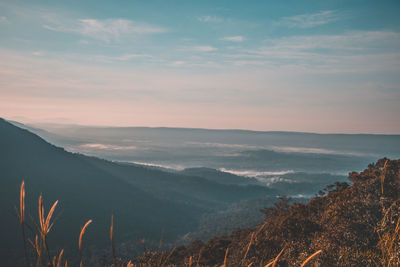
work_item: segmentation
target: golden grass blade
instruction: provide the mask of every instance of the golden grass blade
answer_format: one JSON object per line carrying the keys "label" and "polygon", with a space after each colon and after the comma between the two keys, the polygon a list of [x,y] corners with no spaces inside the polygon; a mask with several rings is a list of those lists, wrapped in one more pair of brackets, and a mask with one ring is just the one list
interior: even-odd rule
{"label": "golden grass blade", "polygon": [[55,267],[56,261],[56,256],[54,256],[53,259],[52,263],[52,267]]}
{"label": "golden grass blade", "polygon": [[400,228],[400,217],[399,217],[396,225],[394,234],[390,237],[390,243],[389,247],[387,251],[388,255],[392,250],[393,244],[396,239],[398,233]]}
{"label": "golden grass blade", "polygon": [[24,220],[25,203],[25,185],[24,181],[22,181],[20,191],[20,216],[19,214],[20,223],[23,224]]}
{"label": "golden grass blade", "polygon": [[61,267],[61,259],[64,252],[64,249],[62,249],[58,257],[57,267]]}
{"label": "golden grass blade", "polygon": [[190,256],[189,261],[188,267],[191,267],[192,265],[192,256]]}
{"label": "golden grass blade", "polygon": [[114,217],[112,213],[111,217],[111,221],[110,232],[110,239],[112,243],[113,241],[113,231]]}
{"label": "golden grass blade", "polygon": [[65,267],[68,267],[68,261],[66,259],[65,263]]}
{"label": "golden grass blade", "polygon": [[283,252],[285,248],[283,248],[279,254],[277,256],[274,261],[272,265],[272,267],[275,267],[276,263],[277,263],[279,258]]}
{"label": "golden grass blade", "polygon": [[304,267],[309,261],[322,252],[322,250],[319,250],[317,251],[306,259],[302,264],[300,267]]}
{"label": "golden grass blade", "polygon": [[255,234],[255,232],[252,232],[250,239],[250,241],[247,247],[247,249],[244,256],[242,260],[242,262],[244,262],[248,254],[250,248],[253,242]]}
{"label": "golden grass blade", "polygon": [[229,248],[227,248],[226,251],[224,261],[224,265],[223,263],[222,267],[226,267],[227,265],[226,266],[227,261],[227,257],[229,252]]}
{"label": "golden grass blade", "polygon": [[114,216],[112,213],[111,217],[110,234],[111,247],[112,251],[112,255],[114,263],[115,266],[117,263],[116,255],[115,253],[114,236]]}
{"label": "golden grass blade", "polygon": [[41,231],[44,232],[44,212],[43,203],[43,199],[42,195],[40,195],[39,200],[39,208],[38,206],[39,212],[39,220]]}
{"label": "golden grass blade", "polygon": [[285,248],[283,248],[273,261],[272,261],[266,265],[264,266],[267,267],[271,267],[269,266],[275,267],[276,263],[277,263],[279,258],[283,252]]}
{"label": "golden grass blade", "polygon": [[82,238],[84,233],[86,229],[92,222],[92,220],[88,220],[82,228],[79,236],[79,250],[81,250],[82,244]]}
{"label": "golden grass blade", "polygon": [[128,262],[126,267],[133,267],[133,265],[131,261]]}
{"label": "golden grass blade", "polygon": [[384,164],[382,173],[380,174],[381,188],[381,192],[383,196],[384,192],[383,186],[386,175],[386,169],[388,161],[387,159]]}
{"label": "golden grass blade", "polygon": [[35,244],[32,240],[28,238],[27,241],[28,239],[28,241],[35,250]]}
{"label": "golden grass blade", "polygon": [[250,263],[247,267],[251,267],[253,264],[254,263]]}
{"label": "golden grass blade", "polygon": [[50,230],[50,221],[56,207],[58,203],[58,199],[53,205],[48,214],[46,219],[45,223],[46,235]]}
{"label": "golden grass blade", "polygon": [[24,222],[25,218],[24,219],[25,207],[25,185],[24,181],[22,181],[20,189],[20,208],[19,213],[16,207],[15,208],[18,219],[21,226],[22,235],[24,252],[25,264],[28,267],[29,265],[29,261],[28,256],[26,243],[25,226]]}
{"label": "golden grass blade", "polygon": [[36,235],[35,240],[35,245],[37,254],[40,258],[41,255],[41,252],[39,246],[39,242],[38,235]]}
{"label": "golden grass blade", "polygon": [[161,266],[164,267],[165,265],[168,261],[172,254],[175,252],[176,248],[176,246],[168,255],[167,257]]}

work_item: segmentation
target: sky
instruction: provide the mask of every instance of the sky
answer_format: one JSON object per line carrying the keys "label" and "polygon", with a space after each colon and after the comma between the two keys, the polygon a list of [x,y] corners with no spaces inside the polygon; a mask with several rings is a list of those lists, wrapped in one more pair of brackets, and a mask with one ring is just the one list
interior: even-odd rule
{"label": "sky", "polygon": [[0,117],[27,123],[57,123],[112,126],[156,126],[227,129],[274,130],[331,133],[371,133],[400,134],[400,9],[400,1],[307,0],[279,1],[190,0],[128,1],[5,1],[0,1]]}

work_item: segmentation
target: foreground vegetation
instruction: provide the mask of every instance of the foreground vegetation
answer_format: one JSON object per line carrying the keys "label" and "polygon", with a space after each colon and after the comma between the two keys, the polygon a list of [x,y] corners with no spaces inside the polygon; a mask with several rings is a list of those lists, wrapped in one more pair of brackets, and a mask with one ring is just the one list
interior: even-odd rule
{"label": "foreground vegetation", "polygon": [[399,237],[400,221],[400,160],[393,160],[381,159],[375,164],[370,164],[366,170],[360,173],[352,172],[349,177],[353,184],[339,183],[329,186],[306,204],[300,203],[289,205],[287,199],[283,198],[272,208],[265,209],[266,219],[256,228],[239,230],[228,236],[214,238],[205,243],[198,241],[186,246],[178,247],[168,252],[148,252],[134,261],[137,266],[156,266],[161,259],[168,259],[169,264],[179,266],[187,266],[190,261],[199,266],[267,266],[279,255],[276,266],[301,266],[305,259],[316,252],[320,252],[312,260],[313,266],[398,266],[400,262],[400,241]]}
{"label": "foreground vegetation", "polygon": [[[205,243],[197,241],[185,247],[181,246],[165,252],[148,251],[133,261],[124,261],[116,256],[114,240],[114,217],[111,215],[110,232],[110,248],[112,259],[102,264],[110,266],[222,266],[305,266],[312,263],[316,266],[398,266],[400,262],[400,241],[399,237],[400,221],[400,160],[392,160],[382,159],[361,173],[352,172],[348,177],[354,184],[350,186],[346,183],[337,183],[320,192],[320,196],[314,198],[306,204],[300,203],[290,204],[288,198],[283,198],[273,207],[264,209],[266,220],[255,229],[243,229],[224,237],[216,237]],[[68,260],[63,258],[64,253],[63,249],[56,253],[49,248],[47,238],[54,224],[54,214],[59,201],[54,202],[46,216],[42,196],[39,196],[38,207],[38,222],[31,216],[28,224],[25,212],[25,185],[23,181],[20,190],[20,203],[16,211],[22,234],[25,265],[38,267],[49,266],[53,267],[68,266]],[[82,227],[78,237],[77,264],[81,267],[85,264],[84,249],[84,234],[93,220],[88,220]]]}

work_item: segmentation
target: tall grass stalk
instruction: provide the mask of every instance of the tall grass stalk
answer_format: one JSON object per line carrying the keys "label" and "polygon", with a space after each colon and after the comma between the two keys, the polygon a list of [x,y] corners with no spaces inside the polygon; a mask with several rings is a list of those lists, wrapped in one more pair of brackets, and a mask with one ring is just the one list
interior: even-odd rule
{"label": "tall grass stalk", "polygon": [[249,243],[246,250],[245,254],[242,260],[242,262],[243,264],[247,256],[249,251],[254,239],[255,233],[256,232],[252,232]]}
{"label": "tall grass stalk", "polygon": [[322,252],[322,250],[319,250],[317,251],[306,259],[302,264],[300,267],[302,267],[306,266],[307,263],[316,256]]}
{"label": "tall grass stalk", "polygon": [[167,263],[172,254],[175,252],[176,248],[175,246],[175,248],[171,250],[171,251],[168,255],[164,262],[162,263],[161,267],[164,267]]}
{"label": "tall grass stalk", "polygon": [[223,267],[227,267],[227,259],[229,251],[229,248],[227,248],[225,254],[224,262],[222,266]]}
{"label": "tall grass stalk", "polygon": [[278,260],[283,252],[285,248],[283,248],[280,252],[275,258],[275,259],[266,265],[264,266],[267,267],[271,267],[269,266],[275,267],[275,266],[278,261]]}
{"label": "tall grass stalk", "polygon": [[114,263],[115,267],[117,263],[116,262],[115,246],[114,243],[114,216],[112,213],[111,217],[110,234],[110,238],[112,251],[112,255]]}
{"label": "tall grass stalk", "polygon": [[92,222],[92,220],[88,220],[82,228],[79,236],[78,246],[79,248],[80,266],[81,267],[83,266],[83,261],[82,244],[82,239],[86,229]]}
{"label": "tall grass stalk", "polygon": [[382,171],[380,175],[381,187],[381,192],[383,196],[384,193],[384,188],[383,190],[384,181],[386,177],[386,172],[388,160],[386,160],[384,164],[383,170]]}
{"label": "tall grass stalk", "polygon": [[60,252],[59,257],[58,255],[57,267],[61,267],[61,261],[64,251],[64,250],[63,248]]}
{"label": "tall grass stalk", "polygon": [[48,257],[48,262],[51,263],[51,258],[47,242],[47,236],[51,229],[54,223],[50,223],[51,221],[52,216],[56,207],[58,203],[58,200],[54,203],[45,220],[44,211],[43,199],[42,195],[40,195],[39,200],[39,226],[40,226],[39,230],[42,240],[44,250]]}
{"label": "tall grass stalk", "polygon": [[20,189],[20,208],[18,212],[16,209],[17,217],[18,217],[21,228],[22,234],[23,243],[24,253],[25,265],[28,267],[29,267],[29,260],[28,256],[26,243],[25,226],[25,185],[24,181],[22,181]]}

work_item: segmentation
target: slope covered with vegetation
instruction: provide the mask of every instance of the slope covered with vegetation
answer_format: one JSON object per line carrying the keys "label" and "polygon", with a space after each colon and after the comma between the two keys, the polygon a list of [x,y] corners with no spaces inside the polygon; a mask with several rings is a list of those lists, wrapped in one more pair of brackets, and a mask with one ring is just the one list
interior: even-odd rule
{"label": "slope covered with vegetation", "polygon": [[81,225],[89,219],[94,220],[87,234],[94,252],[109,246],[107,232],[110,216],[113,212],[118,222],[119,243],[127,251],[141,253],[143,250],[139,240],[145,239],[149,248],[153,243],[156,247],[162,237],[163,243],[171,243],[181,236],[196,229],[202,215],[225,209],[233,203],[255,198],[269,197],[276,194],[273,190],[259,186],[226,185],[199,177],[162,172],[137,166],[121,164],[69,152],[48,143],[40,137],[0,119],[0,211],[4,215],[0,223],[1,244],[6,244],[0,252],[3,266],[15,266],[15,259],[21,258],[20,238],[15,236],[19,233],[13,208],[18,201],[17,197],[20,184],[23,179],[27,187],[26,203],[27,223],[33,226],[30,216],[37,220],[37,198],[43,193],[45,208],[58,199],[59,203],[56,212],[57,221],[48,239],[51,248],[75,248],[77,242],[75,233],[79,232]]}
{"label": "slope covered with vegetation", "polygon": [[216,237],[205,243],[198,241],[186,246],[181,246],[169,251],[161,253],[149,252],[136,259],[136,266],[155,266],[164,261],[171,265],[182,266],[188,266],[191,261],[194,266],[263,266],[276,260],[276,266],[299,266],[314,252],[323,250],[311,260],[314,266],[397,266],[400,262],[400,242],[399,238],[400,218],[400,160],[393,160],[381,159],[375,164],[370,164],[367,169],[360,173],[352,172],[349,177],[353,184],[339,183],[329,187],[319,196],[314,198],[307,203],[296,203],[292,205],[284,198],[272,208],[265,208],[266,220],[254,229],[246,229],[235,231],[230,236]]}
{"label": "slope covered with vegetation", "polygon": [[[290,200],[284,197],[272,207],[263,209],[266,219],[255,228],[246,228],[247,221],[251,216],[242,217],[247,206],[256,206],[257,201],[268,206],[268,198],[272,199],[278,192],[256,184],[247,184],[238,176],[233,184],[227,182],[227,176],[216,173],[202,177],[205,170],[188,170],[185,174],[167,173],[162,171],[108,161],[67,152],[46,142],[37,136],[0,119],[0,139],[1,155],[0,167],[2,192],[0,199],[2,214],[9,214],[0,221],[1,241],[7,245],[1,252],[2,266],[22,266],[24,258],[41,266],[55,266],[58,254],[76,265],[80,261],[89,266],[127,266],[271,266],[299,266],[308,261],[318,266],[395,266],[400,263],[400,243],[399,239],[400,221],[400,160],[381,159],[361,173],[354,172],[349,175],[352,185],[339,183],[329,186],[309,202],[291,204]],[[212,221],[212,212],[219,215],[213,220],[243,220],[242,229],[225,236],[212,238],[205,243],[198,241],[163,252],[151,250],[136,258],[133,264],[115,257],[130,254],[132,260],[137,252],[161,241],[172,242],[186,233],[194,233],[202,220]],[[110,216],[113,212],[118,221],[111,223],[111,233],[116,232],[120,246],[110,246]],[[26,248],[29,238],[34,249],[28,249],[25,258],[21,244],[23,239]],[[26,204],[17,209],[17,219],[12,216],[12,206],[20,202]],[[88,246],[82,255],[82,237],[84,233]],[[25,195],[24,186],[18,191],[22,178],[29,189]],[[17,232],[21,233],[18,221],[24,230],[24,238],[16,237]],[[227,207],[239,207],[236,212],[226,212]],[[50,203],[55,203],[56,213],[48,209]],[[39,219],[37,219],[37,199],[39,195]],[[103,252],[105,257],[102,265],[99,257]],[[35,245],[35,231],[39,236],[39,241]],[[79,251],[77,248],[79,230]],[[131,247],[133,253],[126,250]],[[193,234],[188,240],[197,236]]]}

